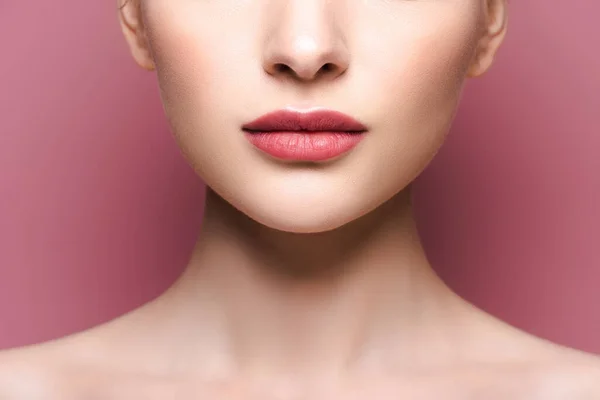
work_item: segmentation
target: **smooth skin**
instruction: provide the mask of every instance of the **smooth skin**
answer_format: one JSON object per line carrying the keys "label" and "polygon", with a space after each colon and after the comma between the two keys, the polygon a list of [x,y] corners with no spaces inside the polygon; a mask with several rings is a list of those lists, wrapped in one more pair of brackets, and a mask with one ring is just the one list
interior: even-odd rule
{"label": "smooth skin", "polygon": [[[502,0],[118,0],[122,30],[136,63],[156,74],[166,115],[183,154],[208,186],[203,228],[184,274],[164,294],[136,310],[95,328],[47,343],[5,351],[0,356],[0,399],[125,400],[139,399],[328,400],[409,399],[430,400],[553,400],[600,400],[600,364],[595,357],[531,336],[481,311],[451,291],[432,270],[420,242],[413,217],[409,185],[437,153],[452,122],[466,78],[482,76],[490,67],[507,31],[507,3]],[[245,139],[240,126],[270,111],[285,108],[303,110],[318,107],[347,113],[367,124],[369,131],[359,145],[344,157],[325,163],[276,162],[255,150]]]}

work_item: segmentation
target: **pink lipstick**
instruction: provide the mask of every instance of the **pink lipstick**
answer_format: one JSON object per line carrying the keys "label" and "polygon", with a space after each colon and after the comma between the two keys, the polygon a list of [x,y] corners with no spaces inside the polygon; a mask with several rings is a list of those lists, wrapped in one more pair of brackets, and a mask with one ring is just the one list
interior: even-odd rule
{"label": "pink lipstick", "polygon": [[363,138],[367,128],[356,120],[342,113],[326,110],[304,111],[280,110],[265,115],[243,126],[246,138],[257,148],[275,158],[283,160],[312,162],[325,161],[346,153],[356,146]]}

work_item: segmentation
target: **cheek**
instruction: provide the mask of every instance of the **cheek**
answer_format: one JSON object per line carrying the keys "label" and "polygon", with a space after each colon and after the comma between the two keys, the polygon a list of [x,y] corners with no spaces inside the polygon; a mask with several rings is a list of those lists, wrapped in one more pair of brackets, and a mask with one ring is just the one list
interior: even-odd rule
{"label": "cheek", "polygon": [[386,39],[369,48],[370,57],[365,57],[363,72],[361,76],[362,86],[372,94],[373,101],[369,107],[369,120],[378,121],[382,140],[376,144],[378,157],[370,159],[368,167],[374,170],[386,172],[390,177],[388,190],[394,189],[398,182],[407,183],[422,171],[440,148],[454,118],[467,71],[477,40],[477,29],[474,17],[471,24],[465,24],[465,19],[456,18],[457,22],[434,20],[419,26],[411,25],[390,32]]}
{"label": "cheek", "polygon": [[[454,116],[468,69],[477,43],[478,32],[475,18],[456,17],[454,21],[452,19],[424,21],[421,26],[409,25],[396,31],[394,36],[379,46],[395,51],[384,53],[383,49],[372,54],[379,54],[379,58],[372,58],[373,62],[384,66],[380,71],[379,87],[385,104],[381,104],[381,108],[391,112],[403,135],[418,135],[423,139],[430,137],[434,139],[446,131]],[[371,75],[374,69],[379,68],[374,64],[371,69]],[[464,20],[472,22],[467,24]]]}
{"label": "cheek", "polygon": [[213,81],[218,70],[211,60],[219,57],[211,48],[210,43],[202,38],[202,35],[189,33],[183,34],[177,31],[157,28],[153,30],[151,42],[162,99],[170,114],[174,112],[184,112],[186,107],[194,107],[199,100],[198,95],[209,96],[207,92],[211,87],[211,81]]}
{"label": "cheek", "polygon": [[[166,115],[181,149],[191,163],[195,165],[199,162],[206,163],[219,163],[226,159],[226,154],[219,154],[219,150],[235,144],[228,144],[228,137],[219,133],[224,128],[217,123],[232,111],[226,108],[228,102],[220,101],[225,94],[231,95],[230,87],[241,84],[234,81],[237,75],[227,68],[231,65],[223,61],[231,57],[224,53],[228,46],[216,46],[220,41],[214,38],[215,30],[205,32],[199,29],[194,30],[168,29],[158,26],[153,32],[152,45],[161,97]],[[198,151],[204,152],[199,158]]]}
{"label": "cheek", "polygon": [[413,132],[425,140],[429,138],[437,142],[440,136],[444,137],[454,117],[465,80],[466,73],[471,59],[472,49],[470,45],[472,41],[458,33],[456,37],[429,37],[421,40],[403,54],[405,70],[403,74],[397,75],[393,84],[395,96],[393,100],[398,110],[398,117],[411,125],[405,127],[406,132]]}

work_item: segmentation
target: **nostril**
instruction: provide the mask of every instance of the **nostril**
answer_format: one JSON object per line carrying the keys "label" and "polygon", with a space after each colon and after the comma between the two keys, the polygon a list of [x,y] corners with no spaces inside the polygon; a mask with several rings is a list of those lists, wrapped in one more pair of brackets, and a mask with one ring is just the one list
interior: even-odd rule
{"label": "nostril", "polygon": [[321,64],[319,68],[313,68],[309,65],[300,65],[297,67],[291,64],[284,62],[280,62],[276,63],[272,63],[269,69],[265,70],[271,75],[278,76],[288,76],[298,78],[302,80],[314,79],[320,77],[334,75],[343,73],[343,69],[335,63],[331,62]]}
{"label": "nostril", "polygon": [[330,72],[334,70],[335,70],[335,65],[334,65],[331,63],[325,63],[321,68],[322,71],[326,73],[326,72]]}
{"label": "nostril", "polygon": [[282,63],[279,63],[274,65],[274,69],[276,73],[288,73],[293,72],[291,68],[287,65]]}

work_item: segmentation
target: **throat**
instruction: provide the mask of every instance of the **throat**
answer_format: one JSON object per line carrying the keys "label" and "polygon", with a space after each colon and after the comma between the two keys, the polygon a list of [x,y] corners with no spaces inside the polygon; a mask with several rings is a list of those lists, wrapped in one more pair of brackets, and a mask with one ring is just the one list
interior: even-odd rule
{"label": "throat", "polygon": [[[237,368],[277,371],[330,371],[368,365],[386,354],[382,349],[396,348],[418,336],[425,326],[436,323],[436,316],[448,303],[448,290],[431,269],[419,243],[410,211],[401,208],[396,213],[359,221],[345,231],[314,235],[296,235],[272,231],[245,220],[229,221],[232,216],[214,218],[207,214],[203,230],[186,271],[170,291],[182,320],[189,324],[188,331],[197,331],[200,336],[214,341],[210,346],[207,339],[203,345],[208,353],[226,355]],[[221,205],[207,202],[207,213],[216,212]],[[194,313],[194,318],[183,318],[188,313]],[[397,205],[390,205],[390,209],[398,210]]]}

